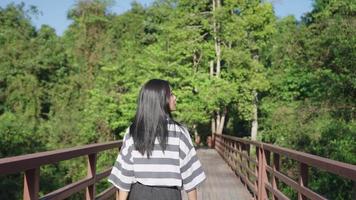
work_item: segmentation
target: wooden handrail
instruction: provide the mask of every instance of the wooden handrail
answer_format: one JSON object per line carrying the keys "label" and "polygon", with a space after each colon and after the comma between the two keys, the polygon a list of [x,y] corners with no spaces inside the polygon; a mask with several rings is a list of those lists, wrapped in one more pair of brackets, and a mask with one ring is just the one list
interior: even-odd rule
{"label": "wooden handrail", "polygon": [[[311,166],[340,176],[352,181],[356,182],[356,165],[341,162],[306,153],[296,151],[261,142],[253,141],[226,135],[214,134],[215,142],[215,148],[224,159],[237,174],[248,189],[252,192],[254,199],[268,199],[268,192],[272,195],[273,199],[289,199],[278,188],[278,182],[282,182],[289,186],[298,193],[298,199],[327,199],[308,188],[308,170]],[[296,161],[299,162],[299,177],[297,182],[280,171],[280,156],[284,156]],[[251,146],[254,146],[256,150],[253,156],[250,152]],[[272,155],[273,153],[273,163],[270,159]],[[252,171],[256,174],[251,175]]]}
{"label": "wooden handrail", "polygon": [[[298,199],[317,199],[323,200],[325,198],[308,188],[308,168],[313,167],[341,176],[350,180],[356,181],[356,166],[329,159],[268,144],[225,135],[214,134],[215,148],[241,179],[244,184],[252,193],[255,199],[268,199],[268,193],[272,195],[274,199],[289,199],[278,189],[278,182],[282,182],[288,185],[298,193]],[[24,184],[23,199],[27,200],[50,199],[64,199],[79,191],[86,189],[86,200],[105,199],[116,194],[116,198],[118,197],[116,187],[110,187],[98,195],[96,195],[95,183],[106,177],[110,174],[111,168],[107,169],[100,173],[96,174],[96,157],[99,152],[110,149],[118,148],[122,145],[122,141],[115,141],[98,144],[94,144],[83,146],[18,156],[0,159],[0,175],[15,173],[24,172]],[[51,164],[70,159],[75,158],[81,156],[88,156],[88,160],[87,177],[74,183],[67,185],[41,197],[38,196],[39,190],[39,178],[40,167],[47,164]],[[280,156],[284,156],[299,162],[299,179],[296,181],[281,172],[280,169]],[[270,160],[273,153],[273,162]]]}
{"label": "wooden handrail", "polygon": [[269,144],[263,143],[263,148],[266,150],[286,156],[292,159],[308,165],[311,166],[330,172],[348,179],[355,180],[356,180],[356,165],[354,165],[337,161],[306,153],[288,149],[287,148],[279,147]]}
{"label": "wooden handrail", "polygon": [[[111,169],[108,169],[98,174],[96,172],[96,157],[98,152],[121,147],[123,141],[112,141],[114,142],[109,142],[97,144],[92,144],[83,146],[64,149],[50,151],[31,154],[11,157],[0,159],[0,175],[24,172],[24,185],[23,198],[24,200],[53,199],[63,199],[83,189],[86,189],[86,200],[93,200],[97,198],[102,199],[111,196],[116,192],[115,188],[109,188],[96,197],[95,183],[106,177],[110,174]],[[44,165],[51,164],[81,156],[88,156],[88,160],[87,177],[74,183],[65,186],[41,197],[38,196],[39,191],[40,167]]]}
{"label": "wooden handrail", "polygon": [[24,155],[4,158],[0,159],[0,174],[8,174],[20,172],[40,166],[66,160],[77,157],[87,155],[114,148],[120,147],[123,141],[115,141],[111,142],[96,144],[92,144],[83,146],[64,149],[43,152]]}

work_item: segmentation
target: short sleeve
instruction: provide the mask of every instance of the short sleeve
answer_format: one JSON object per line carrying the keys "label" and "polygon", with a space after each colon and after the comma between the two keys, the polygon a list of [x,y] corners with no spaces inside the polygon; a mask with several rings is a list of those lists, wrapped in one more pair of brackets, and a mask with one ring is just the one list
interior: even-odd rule
{"label": "short sleeve", "polygon": [[132,152],[133,146],[132,140],[129,139],[129,131],[127,130],[124,137],[121,149],[116,160],[108,179],[108,181],[114,185],[114,186],[123,191],[130,191],[131,185],[135,180],[133,166]]}
{"label": "short sleeve", "polygon": [[180,158],[181,160],[180,169],[183,185],[184,191],[189,192],[201,184],[206,178],[206,176],[202,168],[202,166],[197,156],[196,151],[192,143],[189,133],[185,128],[184,130],[181,138],[180,147]]}

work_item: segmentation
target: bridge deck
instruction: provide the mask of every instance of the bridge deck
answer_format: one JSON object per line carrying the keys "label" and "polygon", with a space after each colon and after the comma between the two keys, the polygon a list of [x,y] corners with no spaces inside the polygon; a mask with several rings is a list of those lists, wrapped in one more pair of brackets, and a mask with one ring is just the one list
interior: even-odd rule
{"label": "bridge deck", "polygon": [[[198,200],[249,200],[252,198],[250,194],[231,169],[214,149],[198,149],[197,152],[199,158],[203,166],[203,168],[207,176],[207,180],[198,188]],[[187,196],[185,192],[182,192],[182,200],[187,200]]]}

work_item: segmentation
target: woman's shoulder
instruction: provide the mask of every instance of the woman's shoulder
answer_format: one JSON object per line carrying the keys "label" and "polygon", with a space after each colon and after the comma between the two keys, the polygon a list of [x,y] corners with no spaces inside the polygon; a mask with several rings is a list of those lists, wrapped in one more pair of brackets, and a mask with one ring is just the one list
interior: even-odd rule
{"label": "woman's shoulder", "polygon": [[169,129],[173,129],[173,130],[182,132],[187,130],[186,126],[183,124],[172,119],[169,119],[168,124]]}
{"label": "woman's shoulder", "polygon": [[128,141],[132,140],[132,135],[131,137],[130,130],[131,126],[128,126],[130,127],[126,127],[128,128],[124,131],[123,138],[124,141]]}
{"label": "woman's shoulder", "polygon": [[167,128],[171,131],[173,131],[181,136],[185,137],[186,138],[190,138],[190,136],[187,126],[181,123],[175,121],[171,121],[168,126],[170,126]]}

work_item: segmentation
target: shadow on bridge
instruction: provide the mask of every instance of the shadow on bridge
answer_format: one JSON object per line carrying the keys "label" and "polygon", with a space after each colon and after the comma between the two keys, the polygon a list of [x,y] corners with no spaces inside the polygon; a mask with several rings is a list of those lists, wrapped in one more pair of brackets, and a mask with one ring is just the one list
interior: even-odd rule
{"label": "shadow on bridge", "polygon": [[[234,173],[231,168],[227,165],[217,151],[213,149],[204,149],[202,148],[197,150],[197,153],[207,177],[207,179],[198,189],[198,200],[250,200],[252,197],[249,192]],[[187,195],[184,191],[182,194],[183,200],[187,200]]]}

